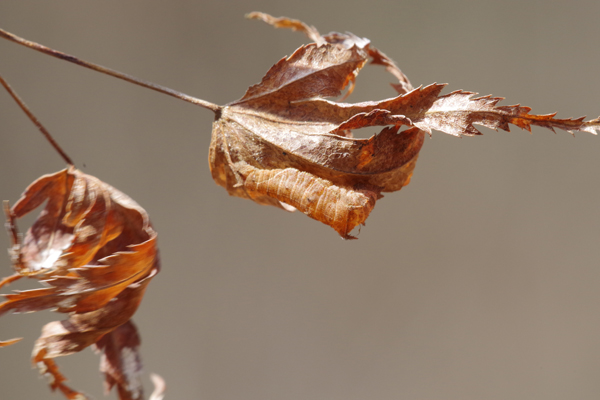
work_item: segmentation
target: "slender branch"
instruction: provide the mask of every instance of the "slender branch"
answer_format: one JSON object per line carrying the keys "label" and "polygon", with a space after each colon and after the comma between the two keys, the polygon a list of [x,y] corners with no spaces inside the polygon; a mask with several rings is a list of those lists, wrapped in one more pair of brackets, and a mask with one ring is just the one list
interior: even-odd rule
{"label": "slender branch", "polygon": [[4,79],[0,76],[0,82],[19,106],[36,126],[55,149],[58,152],[68,165],[74,166],[74,164],[70,157],[64,152],[60,146],[46,129],[33,114],[27,106],[23,101]]}
{"label": "slender branch", "polygon": [[74,63],[81,66],[139,85],[200,106],[210,110],[216,113],[220,111],[222,107],[207,101],[193,97],[178,91],[150,82],[95,64],[79,59],[71,55],[55,50],[34,42],[24,39],[13,34],[0,29],[0,37],[51,56]]}

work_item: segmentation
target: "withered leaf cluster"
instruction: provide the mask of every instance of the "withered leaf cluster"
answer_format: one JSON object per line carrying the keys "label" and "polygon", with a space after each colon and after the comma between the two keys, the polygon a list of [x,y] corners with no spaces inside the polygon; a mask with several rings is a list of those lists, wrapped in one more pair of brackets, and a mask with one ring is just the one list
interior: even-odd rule
{"label": "withered leaf cluster", "polygon": [[[31,312],[49,309],[68,314],[68,319],[47,323],[34,347],[32,360],[49,379],[52,389],[59,389],[68,399],[80,399],[83,395],[67,386],[53,359],[75,353],[93,344],[101,356],[101,370],[105,375],[106,390],[117,387],[120,399],[141,399],[143,395],[140,378],[141,364],[138,353],[139,337],[131,318],[141,301],[148,283],[159,270],[160,266],[156,243],[157,235],[151,225],[146,211],[129,197],[98,179],[71,167],[53,174],[42,176],[29,186],[11,210],[5,202],[7,224],[12,240],[11,256],[15,274],[3,280],[0,286],[24,277],[35,278],[44,283],[45,287],[3,295],[7,300],[0,304],[0,315],[9,312]],[[45,207],[21,241],[15,221],[45,203]],[[6,346],[16,341],[2,342]]]}
{"label": "withered leaf cluster", "polygon": [[[456,136],[481,134],[473,125],[509,131],[509,123],[528,130],[534,125],[547,128],[596,133],[600,128],[600,119],[555,119],[554,115],[532,115],[528,106],[496,106],[501,98],[488,96],[473,98],[474,93],[460,90],[442,95],[443,84],[433,84],[415,89],[394,62],[364,39],[349,33],[333,33],[323,36],[314,28],[296,20],[275,17],[262,13],[251,13],[248,17],[262,20],[276,27],[290,28],[305,33],[314,42],[299,48],[290,56],[282,59],[271,68],[259,83],[249,88],[242,98],[221,108],[214,123],[209,158],[212,175],[217,184],[226,188],[230,195],[251,199],[259,204],[276,206],[291,211],[298,209],[307,215],[332,227],[345,239],[355,238],[349,234],[355,227],[364,223],[383,192],[397,191],[409,183],[426,133],[437,130]],[[340,95],[346,87],[351,94],[358,71],[370,60],[372,64],[383,65],[398,81],[392,84],[398,95],[394,98],[352,104],[328,99]],[[352,130],[372,126],[382,126],[381,132],[368,139],[352,138]]]}
{"label": "withered leaf cluster", "polygon": [[[480,135],[475,125],[508,131],[511,124],[530,131],[531,125],[597,134],[600,129],[600,119],[556,119],[555,114],[539,115],[530,114],[531,109],[520,105],[497,106],[501,98],[488,96],[474,97],[474,93],[459,90],[446,94],[441,93],[445,85],[436,84],[415,88],[394,62],[365,39],[349,33],[321,35],[316,28],[288,18],[277,18],[261,13],[252,13],[248,17],[262,20],[269,24],[302,32],[313,41],[276,63],[259,83],[249,88],[241,99],[221,107],[198,99],[198,103],[216,112],[209,155],[210,168],[214,180],[232,195],[291,211],[297,210],[333,228],[343,239],[353,239],[352,230],[364,223],[383,193],[397,191],[410,182],[425,136],[435,130],[458,136]],[[12,240],[10,252],[15,273],[0,282],[0,288],[25,276],[42,281],[45,287],[3,295],[6,299],[0,306],[0,316],[8,312],[32,312],[50,309],[69,315],[66,320],[47,323],[34,347],[32,360],[50,379],[51,389],[58,389],[69,399],[80,399],[84,395],[67,386],[53,359],[93,346],[100,354],[107,392],[115,386],[121,400],[141,399],[139,335],[131,319],[141,301],[148,283],[160,269],[156,234],[145,211],[129,197],[96,178],[78,171],[68,161],[70,168],[40,178],[31,184],[12,208],[5,204],[8,230]],[[384,67],[396,79],[392,86],[398,95],[384,100],[355,103],[343,102],[351,94],[358,73],[368,61]],[[46,203],[42,212],[23,238],[17,231],[16,220]],[[366,127],[381,127],[380,132],[367,139],[354,139],[352,131]],[[73,57],[46,48],[43,52],[73,61]],[[26,42],[0,30],[0,36],[22,43]],[[99,71],[123,78],[122,74],[98,66]],[[0,341],[0,347],[15,343],[18,339]],[[164,390],[164,382],[155,377],[160,392]],[[27,41],[27,46],[39,49],[44,47]],[[345,96],[339,101],[332,100],[345,91]],[[79,64],[90,67],[89,63],[77,60]]]}

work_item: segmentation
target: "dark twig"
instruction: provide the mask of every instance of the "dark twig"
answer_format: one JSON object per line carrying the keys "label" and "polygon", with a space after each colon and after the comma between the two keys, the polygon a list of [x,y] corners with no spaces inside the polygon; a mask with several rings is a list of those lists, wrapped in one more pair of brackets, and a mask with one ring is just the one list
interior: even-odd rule
{"label": "dark twig", "polygon": [[208,109],[216,113],[221,110],[222,107],[207,101],[193,97],[166,87],[150,82],[95,64],[79,59],[73,56],[47,47],[42,45],[22,38],[13,34],[0,29],[0,36],[8,40],[43,53],[93,70],[99,72],[148,88],[197,105]]}
{"label": "dark twig", "polygon": [[0,82],[19,106],[36,126],[65,161],[69,166],[74,166],[74,164],[70,157],[66,154],[54,139],[51,135],[33,114],[27,106],[23,101],[4,79],[0,76]]}

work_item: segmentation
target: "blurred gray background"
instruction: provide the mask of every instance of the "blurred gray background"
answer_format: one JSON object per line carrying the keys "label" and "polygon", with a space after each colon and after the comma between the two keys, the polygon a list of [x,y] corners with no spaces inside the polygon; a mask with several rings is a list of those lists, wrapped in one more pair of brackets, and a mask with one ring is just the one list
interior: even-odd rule
{"label": "blurred gray background", "polygon": [[[533,135],[514,127],[511,133],[483,130],[484,137],[458,139],[438,132],[426,140],[410,186],[379,201],[357,241],[343,242],[331,228],[305,217],[232,197],[213,183],[206,163],[213,113],[184,102],[49,57],[5,41],[0,41],[0,71],[81,168],[130,195],[148,211],[159,234],[163,270],[152,282],[134,319],[142,334],[147,394],[152,390],[146,375],[154,371],[167,379],[167,400],[448,399],[592,399],[600,397],[600,186],[600,137],[534,129]],[[0,27],[67,53],[221,104],[235,100],[260,79],[272,64],[308,40],[303,35],[242,18],[253,10],[299,18],[322,31],[349,31],[367,38],[397,62],[415,85],[448,81],[447,91],[464,89],[508,98],[502,104],[522,103],[540,114],[558,111],[561,118],[600,114],[599,1],[585,1],[313,0],[293,1],[81,1],[1,0]],[[0,92],[0,199],[16,200],[27,185],[38,177],[65,166],[7,94]],[[55,398],[28,362],[32,346],[44,323],[65,316],[47,312],[28,315],[7,315],[0,320],[0,340],[24,335],[22,343],[0,350],[2,400]],[[57,361],[74,387],[102,399],[98,357],[88,350]],[[391,97],[390,78],[380,67],[366,67],[360,74],[352,101]],[[8,256],[0,260],[1,275],[11,274]],[[33,281],[5,289],[36,287]],[[0,247],[8,246],[7,236],[0,236]]]}

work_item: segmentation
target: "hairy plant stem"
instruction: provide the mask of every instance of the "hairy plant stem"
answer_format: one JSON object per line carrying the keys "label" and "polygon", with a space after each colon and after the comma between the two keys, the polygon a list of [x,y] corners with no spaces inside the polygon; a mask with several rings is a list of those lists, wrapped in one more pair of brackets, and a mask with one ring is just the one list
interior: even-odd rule
{"label": "hairy plant stem", "polygon": [[205,108],[210,110],[216,113],[220,111],[222,107],[207,101],[193,97],[178,91],[137,78],[133,76],[92,63],[85,61],[73,56],[47,47],[42,45],[22,38],[6,31],[0,29],[0,37],[4,38],[8,40],[43,53],[93,70],[99,72],[148,88]]}

